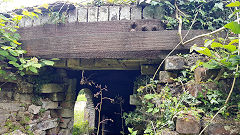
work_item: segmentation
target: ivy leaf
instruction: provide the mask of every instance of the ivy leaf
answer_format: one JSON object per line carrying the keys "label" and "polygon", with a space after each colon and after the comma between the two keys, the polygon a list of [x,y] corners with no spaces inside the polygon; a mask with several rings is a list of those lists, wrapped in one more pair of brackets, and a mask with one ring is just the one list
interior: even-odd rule
{"label": "ivy leaf", "polygon": [[34,11],[34,12],[42,14],[40,13],[43,13],[40,11],[42,10],[36,7],[33,7]]}
{"label": "ivy leaf", "polygon": [[223,48],[224,47],[221,43],[213,42],[211,46],[212,49],[217,48]]}
{"label": "ivy leaf", "polygon": [[19,59],[21,63],[25,64],[26,62],[27,61],[23,58],[21,58]]}
{"label": "ivy leaf", "polygon": [[224,45],[224,48],[231,52],[233,52],[237,50],[237,47],[233,45]]}
{"label": "ivy leaf", "polygon": [[146,111],[149,113],[153,111],[153,108],[150,108]]}
{"label": "ivy leaf", "polygon": [[15,61],[16,63],[17,59],[18,58],[8,55],[7,55],[6,58],[12,61]]}
{"label": "ivy leaf", "polygon": [[38,71],[35,67],[31,66],[30,65],[29,70],[32,71],[34,73],[38,73]]}
{"label": "ivy leaf", "polygon": [[14,51],[16,50],[9,49],[9,52],[14,56],[19,56],[19,54]]}
{"label": "ivy leaf", "polygon": [[43,66],[40,64],[33,64],[32,66],[37,68],[41,68]]}
{"label": "ivy leaf", "polygon": [[199,59],[196,63],[196,65],[194,65],[191,67],[191,71],[193,71],[198,67],[202,65],[204,63],[200,60]]}
{"label": "ivy leaf", "polygon": [[5,56],[5,57],[9,55],[10,54],[6,51],[0,50],[0,55]]}
{"label": "ivy leaf", "polygon": [[22,14],[26,16],[30,16],[30,12],[26,11],[28,10],[24,10],[23,9]]}
{"label": "ivy leaf", "polygon": [[40,6],[46,9],[48,9],[49,5],[45,3],[46,4],[44,4]]}
{"label": "ivy leaf", "polygon": [[236,7],[240,6],[240,2],[238,1],[236,1],[231,3],[227,5],[225,6],[227,7]]}
{"label": "ivy leaf", "polygon": [[45,60],[43,61],[42,62],[47,65],[52,66],[54,65],[54,62],[53,61]]}
{"label": "ivy leaf", "polygon": [[59,58],[52,58],[51,60],[55,61],[60,60]]}
{"label": "ivy leaf", "polygon": [[203,66],[204,67],[210,69],[218,69],[219,68],[219,64],[215,61],[214,60],[210,60],[210,61],[202,64]]}
{"label": "ivy leaf", "polygon": [[236,13],[240,12],[240,9],[239,9],[237,10],[236,10],[231,14],[227,17],[229,18],[232,18]]}
{"label": "ivy leaf", "polygon": [[20,67],[20,65],[14,61],[9,61],[8,63],[16,67]]}
{"label": "ivy leaf", "polygon": [[206,40],[204,46],[207,47],[214,42],[215,39],[211,40]]}
{"label": "ivy leaf", "polygon": [[223,11],[224,10],[222,1],[221,3],[215,3],[214,8],[218,8],[222,10]]}
{"label": "ivy leaf", "polygon": [[239,43],[239,39],[235,39],[231,41],[228,45],[233,45],[231,44]]}
{"label": "ivy leaf", "polygon": [[194,50],[199,53],[203,54],[210,57],[212,56],[211,51],[206,47],[197,47],[197,45],[193,45],[190,49],[191,51]]}
{"label": "ivy leaf", "polygon": [[154,96],[154,94],[147,94],[143,97],[146,99],[148,99],[148,100],[153,98]]}
{"label": "ivy leaf", "polygon": [[158,112],[159,112],[159,108],[154,108],[152,112],[154,114]]}
{"label": "ivy leaf", "polygon": [[230,31],[231,29],[233,33],[234,32],[236,34],[240,34],[240,24],[239,24],[236,22],[231,22],[227,24],[223,27],[230,29]]}

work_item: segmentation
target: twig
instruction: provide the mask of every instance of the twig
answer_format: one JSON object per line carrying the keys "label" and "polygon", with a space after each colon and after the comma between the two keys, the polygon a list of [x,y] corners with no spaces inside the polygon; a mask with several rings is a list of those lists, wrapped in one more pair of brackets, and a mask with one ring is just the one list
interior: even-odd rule
{"label": "twig", "polygon": [[197,39],[200,38],[212,35],[213,34],[217,33],[227,28],[223,27],[222,27],[218,29],[209,33],[204,34],[196,36],[195,37],[184,42],[183,45],[184,45]]}
{"label": "twig", "polygon": [[[236,80],[236,78],[238,77],[234,76],[233,82],[229,93],[224,105],[214,116],[205,128],[201,131],[199,135],[201,135],[206,129],[209,125],[214,119],[226,106],[230,98],[233,91]],[[239,13],[237,13],[237,20],[238,24],[240,24],[239,17]],[[238,51],[238,55],[240,55],[240,42],[239,40]],[[239,64],[238,66],[237,64],[235,72],[238,72],[239,68]],[[238,34],[238,38],[240,39],[240,34]],[[235,0],[232,0],[233,3]],[[234,9],[237,10],[237,7]]]}
{"label": "twig", "polygon": [[199,135],[203,135],[202,134],[207,128],[215,118],[226,106],[223,106],[213,117],[204,128],[200,133]]}
{"label": "twig", "polygon": [[182,20],[180,15],[178,14],[179,12],[182,13],[182,11],[180,11],[175,1],[176,13],[176,19],[179,20],[178,34],[179,34],[181,44],[183,44],[183,40],[181,31],[182,29]]}
{"label": "twig", "polygon": [[[236,80],[237,77],[235,75],[234,77],[231,89],[227,98],[225,102],[225,106],[227,104],[233,91]],[[239,25],[240,23],[239,16],[239,12],[237,12],[237,21]],[[238,48],[238,55],[240,55],[240,41],[239,39]],[[235,72],[237,73],[239,69],[239,64],[237,64]],[[238,34],[238,38],[240,39],[240,34]],[[236,8],[235,6],[235,10],[238,10],[237,6]],[[233,3],[235,0],[232,0]]]}
{"label": "twig", "polygon": [[[163,60],[158,67],[155,73],[154,74],[153,78],[152,79],[154,80],[156,76],[156,75],[165,61],[178,47],[180,44],[181,46],[181,42],[177,44],[168,54]],[[198,12],[197,12],[190,27],[188,31],[184,37],[182,39],[184,40],[187,36],[192,28],[194,23],[195,23],[196,18],[198,14]]]}
{"label": "twig", "polygon": [[156,127],[154,127],[154,125],[152,121],[151,122],[154,132],[154,134],[157,135],[156,131]]}
{"label": "twig", "polygon": [[214,81],[218,81],[220,79],[224,72],[225,71],[223,67],[219,72],[217,76],[214,80]]}

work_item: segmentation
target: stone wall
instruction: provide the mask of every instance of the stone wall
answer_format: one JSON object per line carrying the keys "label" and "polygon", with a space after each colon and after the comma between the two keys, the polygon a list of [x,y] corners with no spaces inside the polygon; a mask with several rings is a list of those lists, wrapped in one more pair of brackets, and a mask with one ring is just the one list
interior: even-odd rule
{"label": "stone wall", "polygon": [[[159,7],[143,6],[145,7],[134,5],[128,5],[116,6],[118,5],[112,6],[84,6],[76,7],[72,5],[70,9],[65,9],[67,10],[67,14],[62,16],[65,21],[61,23],[87,22],[108,21],[127,20],[148,19],[161,19],[163,16],[162,9]],[[42,25],[47,24],[51,24],[55,22],[50,21],[52,17],[50,17],[49,13],[42,13],[44,14],[39,14],[39,18],[36,18],[33,20],[29,18],[24,18],[20,21],[19,26],[22,27],[29,27]]]}
{"label": "stone wall", "polygon": [[59,74],[60,78],[58,83],[46,83],[38,87],[38,92],[36,86],[22,79],[21,83],[5,82],[1,83],[2,89],[0,93],[0,134],[7,134],[11,133],[15,135],[23,135],[27,134],[42,135],[48,134],[49,135],[67,135],[71,134],[73,126],[74,120],[74,107],[76,95],[76,79],[71,79],[67,78],[66,71],[60,68],[57,72]]}
{"label": "stone wall", "polygon": [[[190,55],[186,58],[179,56],[171,56],[167,58],[165,62],[164,69],[159,72],[159,79],[160,83],[158,89],[167,84],[172,92],[176,95],[180,91],[189,91],[192,96],[197,97],[199,92],[203,92],[207,85],[208,89],[218,90],[222,89],[214,83],[210,83],[206,81],[212,77],[217,77],[217,71],[211,71],[207,69],[202,67],[198,67],[194,72],[194,79],[190,83],[179,85],[181,88],[177,87],[177,84],[171,79],[177,77],[177,73],[187,68],[185,66],[191,67],[196,61],[200,59],[204,62],[205,58],[196,54],[192,54],[194,55]],[[165,130],[163,131],[162,135],[192,135],[199,134],[204,127],[209,124],[209,125],[206,129],[204,133],[206,135],[240,135],[240,123],[232,118],[225,118],[220,115],[217,116],[210,124],[208,122],[212,119],[204,117],[200,119],[190,115],[182,116],[176,119],[176,127],[175,131],[171,131]],[[185,87],[184,90],[181,87]],[[226,81],[225,79],[221,81]]]}

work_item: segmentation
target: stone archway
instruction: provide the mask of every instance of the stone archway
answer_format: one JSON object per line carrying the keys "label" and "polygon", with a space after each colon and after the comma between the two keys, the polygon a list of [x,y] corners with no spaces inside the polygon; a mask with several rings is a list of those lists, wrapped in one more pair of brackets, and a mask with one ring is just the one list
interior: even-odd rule
{"label": "stone archway", "polygon": [[89,124],[89,128],[92,129],[96,128],[95,127],[95,107],[93,101],[93,95],[90,89],[86,88],[81,89],[84,90],[85,96],[87,100],[86,105],[84,109],[84,121],[86,121],[87,120]]}

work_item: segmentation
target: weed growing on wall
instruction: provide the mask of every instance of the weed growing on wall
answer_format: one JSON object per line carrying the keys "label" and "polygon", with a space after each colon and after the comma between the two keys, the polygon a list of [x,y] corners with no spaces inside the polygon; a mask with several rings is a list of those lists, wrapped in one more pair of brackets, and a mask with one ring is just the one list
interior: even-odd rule
{"label": "weed growing on wall", "polygon": [[153,0],[149,1],[145,1],[149,4],[156,7],[159,6],[163,8],[163,15],[164,13],[163,22],[164,22],[167,29],[177,29],[178,27],[178,21],[176,17],[175,18],[176,9],[175,2],[181,13],[183,25],[183,29],[187,29],[190,27],[195,15],[197,14],[197,18],[195,24],[194,24],[192,29],[204,29],[213,30],[221,27],[226,24],[230,21],[228,17],[228,16],[231,12],[231,10],[227,8],[224,8],[227,3],[227,1],[219,0],[213,0],[209,1],[203,0],[168,0],[170,1],[165,0],[161,1],[156,0]]}
{"label": "weed growing on wall", "polygon": [[19,41],[20,40],[20,36],[17,31],[19,27],[18,24],[23,18],[29,18],[33,19],[35,16],[37,19],[38,15],[35,13],[41,13],[41,10],[35,7],[34,12],[30,12],[26,10],[23,10],[21,14],[17,14],[13,12],[8,14],[0,14],[0,72],[1,78],[6,79],[6,80],[11,79],[16,80],[16,75],[25,75],[25,72],[28,71],[35,73],[37,73],[39,68],[40,68],[46,65],[51,65],[51,67],[54,63],[53,61],[42,59],[40,59],[36,57],[24,57],[24,56],[27,52],[26,50],[22,49],[21,44]]}
{"label": "weed growing on wall", "polygon": [[[229,29],[230,31],[225,38],[215,38],[210,40],[206,40],[204,46],[199,46],[195,45],[191,47],[191,51],[195,51],[207,57],[207,62],[203,61],[197,61],[196,65],[187,70],[182,71],[182,76],[172,79],[176,82],[179,82],[182,88],[178,93],[174,93],[169,84],[157,88],[158,81],[152,80],[145,85],[139,87],[137,91],[137,95],[141,103],[136,109],[135,111],[124,115],[126,124],[130,127],[128,131],[132,134],[146,134],[150,135],[155,134],[160,134],[163,129],[167,128],[173,130],[175,129],[175,122],[176,118],[188,116],[195,117],[196,119],[200,119],[204,117],[210,117],[211,120],[207,122],[204,128],[200,133],[201,135],[218,114],[226,118],[229,117],[238,121],[240,117],[239,113],[240,109],[239,93],[236,89],[234,92],[234,86],[240,84],[236,81],[239,77],[239,73],[238,67],[240,63],[239,50],[239,37],[235,36],[240,33],[240,27],[238,13],[239,12],[238,8],[240,5],[239,1],[233,2],[229,4],[223,1],[212,1],[208,2],[204,1],[184,1],[180,0],[175,3],[168,1],[162,1],[163,3],[155,1],[149,2],[153,5],[168,5],[169,11],[171,14],[175,8],[179,8],[182,15],[179,15],[184,18],[180,19],[183,23],[183,29],[189,27],[190,22],[188,17],[194,17],[189,15],[191,10],[201,17],[199,20],[197,16],[196,22],[193,26],[193,28],[211,29],[209,30],[221,28],[215,32],[218,32],[224,29]],[[197,96],[193,97],[188,91],[187,82],[194,81],[190,73],[200,66],[204,67],[210,70],[214,70],[219,73],[213,80],[211,78],[204,82],[200,82],[196,85],[202,90],[197,92]],[[166,25],[169,29],[173,29],[178,26],[178,22],[172,17],[167,16],[167,21]],[[219,10],[224,16],[221,17],[216,20],[212,17],[206,17]],[[230,16],[224,14],[232,10],[234,10]],[[234,20],[237,18],[237,21],[227,22],[231,20],[228,17],[232,18]],[[226,84],[232,82],[231,87],[226,87]],[[186,8],[186,3],[188,3],[190,7]],[[232,8],[233,9],[225,8],[225,5]],[[205,13],[209,11],[209,15]],[[238,16],[234,18],[234,14]],[[203,21],[204,18],[208,21]],[[209,86],[216,86],[215,88]],[[211,33],[205,35],[211,35]]]}

